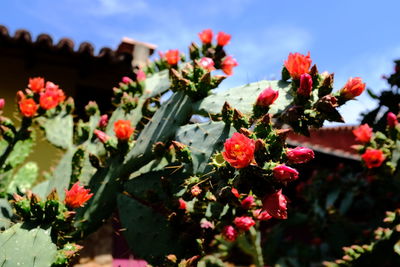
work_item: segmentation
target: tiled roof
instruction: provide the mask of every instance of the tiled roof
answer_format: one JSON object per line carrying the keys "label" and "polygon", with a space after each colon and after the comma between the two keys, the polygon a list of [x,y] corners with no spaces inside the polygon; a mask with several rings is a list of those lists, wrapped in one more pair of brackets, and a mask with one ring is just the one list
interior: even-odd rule
{"label": "tiled roof", "polygon": [[307,137],[293,133],[294,132],[289,133],[287,140],[289,145],[298,146],[303,146],[308,147],[318,152],[333,155],[338,157],[356,160],[360,160],[359,155],[350,147],[356,143],[355,138],[352,132],[357,126],[336,126],[334,127],[326,127],[318,129],[310,129],[310,137]]}
{"label": "tiled roof", "polygon": [[[47,34],[39,34],[34,41],[29,31],[23,29],[17,30],[12,36],[6,26],[0,24],[0,46],[30,46],[34,48],[42,49],[50,51],[64,53],[95,59],[103,59],[111,61],[113,63],[124,62],[132,60],[132,53],[135,45],[147,46],[151,53],[155,50],[155,45],[140,42],[130,39],[131,50],[122,50],[118,49],[114,50],[110,48],[106,47],[101,48],[97,54],[92,44],[88,42],[82,42],[75,48],[74,41],[68,38],[62,38],[57,42],[53,42],[53,38]],[[124,38],[119,46],[124,45]]]}

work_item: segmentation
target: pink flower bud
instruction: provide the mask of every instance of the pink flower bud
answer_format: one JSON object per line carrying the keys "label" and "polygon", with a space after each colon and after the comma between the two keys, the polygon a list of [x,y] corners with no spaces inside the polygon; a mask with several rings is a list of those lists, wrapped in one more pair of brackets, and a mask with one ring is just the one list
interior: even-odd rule
{"label": "pink flower bud", "polygon": [[235,241],[238,235],[238,233],[234,227],[230,225],[226,226],[225,226],[222,233],[226,240],[231,241]]}
{"label": "pink flower bud", "polygon": [[204,57],[200,59],[199,64],[201,67],[210,72],[216,69],[214,67],[214,62],[212,58],[206,57]]}
{"label": "pink flower bud", "polygon": [[313,83],[311,75],[310,75],[307,73],[300,75],[300,86],[297,91],[298,94],[307,97],[309,97],[311,93]]}
{"label": "pink flower bud", "polygon": [[390,112],[387,115],[387,124],[390,128],[394,128],[398,123],[397,117],[394,113]]}
{"label": "pink flower bud", "polygon": [[179,209],[184,210],[188,209],[187,208],[187,205],[185,201],[181,198],[179,200]]}
{"label": "pink flower bud", "polygon": [[110,138],[107,134],[102,131],[96,129],[95,131],[94,129],[94,133],[99,140],[103,143],[106,143],[109,139]]}
{"label": "pink flower bud", "polygon": [[313,150],[310,149],[305,147],[297,147],[293,149],[288,149],[286,154],[290,162],[296,164],[300,164],[305,163],[313,159],[314,158],[314,154]]}
{"label": "pink flower bud", "polygon": [[144,71],[140,69],[139,69],[136,74],[136,78],[138,82],[141,82],[145,80],[146,79],[146,75]]}
{"label": "pink flower bud", "polygon": [[0,110],[2,110],[4,108],[5,104],[5,100],[2,98],[0,98]]}
{"label": "pink flower bud", "polygon": [[273,217],[266,211],[262,211],[262,209],[258,209],[253,211],[253,217],[257,219],[257,220],[264,221],[271,219]]}
{"label": "pink flower bud", "polygon": [[277,191],[277,192],[267,196],[263,199],[263,209],[267,211],[272,217],[279,219],[287,219],[287,197],[282,194],[282,190]]}
{"label": "pink flower bud", "polygon": [[279,95],[279,91],[276,91],[274,90],[270,87],[268,87],[261,92],[257,99],[256,104],[258,106],[268,107],[272,104],[273,104],[276,99],[277,99]]}
{"label": "pink flower bud", "polygon": [[105,114],[103,115],[102,115],[99,121],[98,127],[99,126],[101,128],[105,128],[107,126],[108,122],[108,116],[109,115]]}
{"label": "pink flower bud", "polygon": [[273,169],[273,173],[274,177],[281,181],[285,181],[284,182],[288,181],[292,181],[297,179],[299,174],[297,170],[293,168],[287,166],[283,164],[281,165],[279,165],[274,168]]}
{"label": "pink flower bud", "polygon": [[132,79],[126,76],[122,77],[122,83],[127,84],[131,83],[132,81]]}
{"label": "pink flower bud", "polygon": [[246,231],[247,231],[255,224],[254,220],[250,217],[246,216],[240,216],[242,217],[236,217],[234,220],[234,224],[237,225],[235,226],[241,230]]}
{"label": "pink flower bud", "polygon": [[244,199],[243,199],[241,203],[242,207],[242,208],[247,209],[251,208],[254,204],[254,197],[250,195],[251,196],[248,196]]}

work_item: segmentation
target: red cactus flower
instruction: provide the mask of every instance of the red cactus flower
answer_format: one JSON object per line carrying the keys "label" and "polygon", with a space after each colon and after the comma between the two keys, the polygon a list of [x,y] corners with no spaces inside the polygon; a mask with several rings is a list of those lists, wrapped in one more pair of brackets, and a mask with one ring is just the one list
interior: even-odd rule
{"label": "red cactus flower", "polygon": [[93,193],[90,193],[90,189],[84,189],[83,185],[82,187],[79,182],[76,182],[71,188],[69,191],[65,189],[65,193],[66,193],[64,202],[66,206],[72,209],[78,208],[83,206],[93,195]]}
{"label": "red cactus flower", "polygon": [[307,97],[309,97],[311,93],[313,84],[312,77],[307,73],[305,73],[300,76],[300,85],[297,91],[298,94]]}
{"label": "red cactus flower", "polygon": [[366,86],[367,85],[361,81],[363,80],[359,77],[354,77],[356,78],[350,78],[342,89],[341,88],[340,95],[342,96],[346,99],[352,99],[357,96],[358,96],[365,90]]}
{"label": "red cactus flower", "polygon": [[201,40],[203,44],[210,44],[212,42],[213,34],[212,30],[210,29],[206,29],[204,30],[198,34],[200,39]]}
{"label": "red cactus flower", "polygon": [[261,210],[263,209],[258,209],[253,211],[253,217],[258,220],[263,221],[265,221],[270,219],[273,217],[266,211]]}
{"label": "red cactus flower", "polygon": [[179,50],[169,50],[165,53],[165,57],[169,65],[174,66],[178,63],[180,59]]}
{"label": "red cactus flower", "polygon": [[370,140],[373,134],[373,130],[368,124],[364,124],[353,130],[353,134],[355,135],[357,141],[364,143],[368,143]]}
{"label": "red cactus flower", "polygon": [[372,168],[380,167],[385,160],[386,157],[385,156],[381,150],[375,149],[370,149],[370,148],[366,150],[366,151],[361,157],[365,164],[367,168],[371,169]]}
{"label": "red cactus flower", "polygon": [[273,168],[273,173],[274,177],[281,181],[285,181],[284,182],[288,181],[292,181],[298,179],[299,174],[297,170],[293,168],[287,166],[283,164],[282,164]]}
{"label": "red cactus flower", "polygon": [[235,241],[238,235],[238,233],[234,227],[230,225],[226,226],[225,226],[222,232],[222,234],[226,240],[231,241]]}
{"label": "red cactus flower", "polygon": [[4,110],[3,109],[5,105],[5,100],[2,98],[0,98],[0,110]]}
{"label": "red cactus flower", "polygon": [[290,163],[297,164],[302,164],[314,159],[314,151],[311,149],[304,147],[297,147],[293,149],[287,149],[287,150],[286,154]]}
{"label": "red cactus flower", "polygon": [[53,108],[57,106],[60,102],[64,101],[65,97],[65,96],[62,90],[61,89],[49,88],[51,89],[46,89],[45,92],[41,92],[40,94],[40,98],[39,100],[41,108],[48,110]]}
{"label": "red cactus flower", "polygon": [[398,123],[398,121],[397,117],[394,113],[390,112],[387,115],[387,124],[390,128],[394,128]]}
{"label": "red cactus flower", "polygon": [[241,204],[242,208],[247,209],[251,208],[254,204],[254,197],[250,195],[251,196],[248,196],[241,201]]}
{"label": "red cactus flower", "polygon": [[233,74],[233,68],[237,66],[238,66],[238,64],[236,60],[231,56],[226,56],[222,61],[221,68],[224,73],[229,76]]}
{"label": "red cactus flower", "polygon": [[116,137],[120,140],[128,140],[134,131],[134,128],[131,127],[131,122],[128,120],[119,120],[114,123],[114,130]]}
{"label": "red cactus flower", "polygon": [[310,57],[310,51],[306,56],[299,53],[290,53],[287,60],[284,63],[284,65],[288,71],[292,79],[299,79],[302,74],[309,73],[309,71],[312,61]]}
{"label": "red cactus flower", "polygon": [[243,168],[247,166],[252,162],[254,158],[255,142],[254,140],[250,139],[244,135],[239,133],[234,133],[230,139],[227,139],[224,145],[225,150],[222,154],[224,158],[232,167],[237,168]]}
{"label": "red cactus flower", "polygon": [[200,59],[199,64],[201,67],[210,72],[214,70],[215,70],[214,63],[213,59],[208,57],[204,57]]}
{"label": "red cactus flower", "polygon": [[35,115],[38,108],[38,106],[33,99],[29,98],[30,99],[25,99],[25,98],[19,101],[19,108],[24,117],[32,117]]}
{"label": "red cactus flower", "polygon": [[254,224],[255,226],[255,222],[251,217],[245,216],[240,216],[242,217],[237,217],[234,219],[234,223],[238,229],[245,231],[248,231]]}
{"label": "red cactus flower", "polygon": [[273,104],[276,99],[277,99],[279,95],[279,91],[276,91],[271,88],[271,87],[267,87],[269,88],[264,89],[259,95],[257,99],[256,104],[258,106],[268,107],[272,104]]}
{"label": "red cactus flower", "polygon": [[232,36],[223,32],[219,32],[217,35],[217,43],[219,46],[223,46],[227,45],[230,41],[231,37]]}
{"label": "red cactus flower", "polygon": [[40,77],[36,77],[34,78],[30,78],[29,81],[28,88],[29,88],[35,93],[40,93],[43,89],[44,91],[44,79]]}
{"label": "red cactus flower", "polygon": [[267,196],[263,199],[263,209],[267,211],[272,217],[279,219],[287,219],[287,198],[286,196],[282,194],[282,190],[277,191],[277,192]]}

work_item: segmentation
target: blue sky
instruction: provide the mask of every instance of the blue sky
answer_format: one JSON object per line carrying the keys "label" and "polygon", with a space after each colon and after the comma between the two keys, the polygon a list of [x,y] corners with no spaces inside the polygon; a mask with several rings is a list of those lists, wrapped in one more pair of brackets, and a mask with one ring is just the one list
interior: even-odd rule
{"label": "blue sky", "polygon": [[[308,0],[304,1],[238,0],[200,1],[178,0],[174,1],[150,0],[66,0],[62,1],[46,0],[5,0],[0,2],[0,24],[7,26],[12,33],[21,28],[28,29],[35,37],[41,33],[49,33],[56,42],[63,37],[70,37],[77,44],[83,41],[88,41],[94,44],[97,50],[104,46],[116,48],[122,37],[126,36],[142,41],[156,44],[162,50],[176,48],[186,52],[188,44],[193,40],[198,41],[197,33],[207,28],[232,34],[232,40],[226,50],[238,60],[240,65],[235,69],[235,74],[222,84],[223,89],[263,79],[279,78],[281,67],[289,52],[311,52],[311,56],[321,72],[326,70],[335,73],[335,85],[338,90],[349,77],[362,77],[375,92],[387,87],[385,81],[381,79],[381,74],[391,74],[393,67],[392,60],[400,58],[400,39],[398,17],[400,2],[396,0],[386,1],[335,0],[329,1]],[[341,109],[347,123],[356,124],[360,112],[372,108],[375,104],[366,94]]]}

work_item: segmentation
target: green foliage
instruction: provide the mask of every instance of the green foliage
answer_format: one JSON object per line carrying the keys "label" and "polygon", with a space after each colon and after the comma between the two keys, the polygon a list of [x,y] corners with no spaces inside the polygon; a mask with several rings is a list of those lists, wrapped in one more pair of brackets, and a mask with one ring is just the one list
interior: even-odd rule
{"label": "green foliage", "polygon": [[16,224],[0,234],[0,264],[5,267],[26,266],[51,266],[51,265],[55,259],[57,248],[55,244],[51,240],[49,233],[50,233],[50,229],[33,228],[31,229],[25,224]]}
{"label": "green foliage", "polygon": [[12,208],[7,199],[1,198],[0,199],[0,231],[2,231],[8,228],[12,223],[11,218],[12,220],[13,215],[13,211]]}

